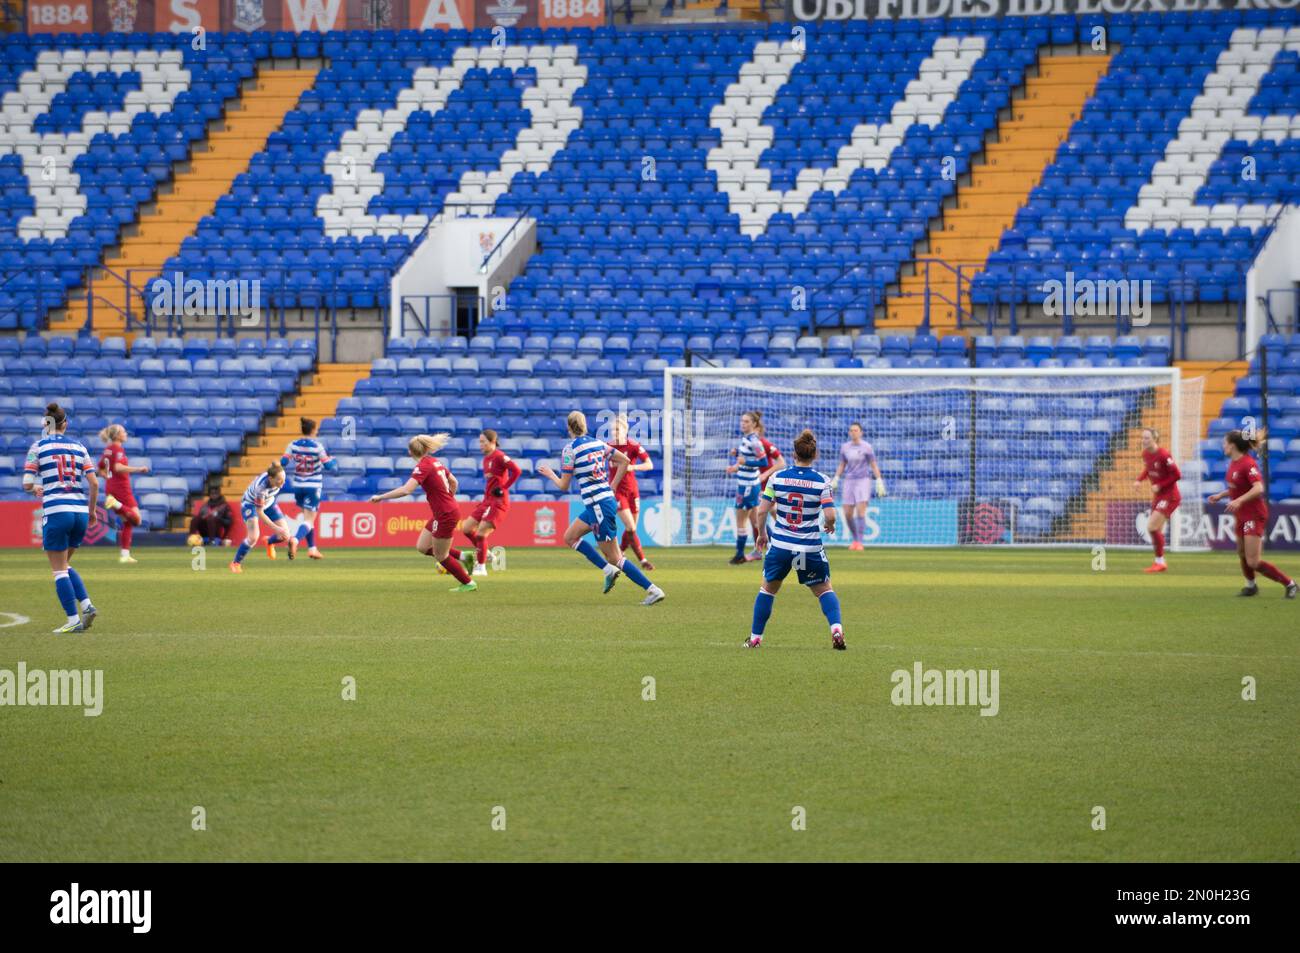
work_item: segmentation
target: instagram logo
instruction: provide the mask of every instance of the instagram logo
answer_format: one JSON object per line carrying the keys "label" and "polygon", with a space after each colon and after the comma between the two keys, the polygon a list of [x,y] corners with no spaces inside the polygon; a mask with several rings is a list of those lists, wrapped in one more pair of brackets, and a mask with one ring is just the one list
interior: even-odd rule
{"label": "instagram logo", "polygon": [[358,513],[353,515],[352,524],[352,532],[355,537],[362,539],[374,538],[376,531],[376,522],[374,514],[370,513]]}

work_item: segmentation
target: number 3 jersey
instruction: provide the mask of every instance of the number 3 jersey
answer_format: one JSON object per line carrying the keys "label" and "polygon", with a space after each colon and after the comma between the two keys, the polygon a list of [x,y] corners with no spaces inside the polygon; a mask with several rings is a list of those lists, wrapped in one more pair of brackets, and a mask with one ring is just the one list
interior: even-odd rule
{"label": "number 3 jersey", "polygon": [[820,552],[823,548],[819,520],[821,510],[834,508],[830,477],[810,467],[793,466],[783,469],[772,476],[763,495],[774,502],[772,513],[774,524],[770,533],[771,545],[776,548],[798,552]]}
{"label": "number 3 jersey", "polygon": [[42,514],[47,517],[59,513],[88,513],[88,502],[84,474],[95,470],[87,449],[80,443],[66,435],[52,434],[39,439],[30,447],[25,464],[25,473],[30,474],[33,480],[39,479],[42,486]]}

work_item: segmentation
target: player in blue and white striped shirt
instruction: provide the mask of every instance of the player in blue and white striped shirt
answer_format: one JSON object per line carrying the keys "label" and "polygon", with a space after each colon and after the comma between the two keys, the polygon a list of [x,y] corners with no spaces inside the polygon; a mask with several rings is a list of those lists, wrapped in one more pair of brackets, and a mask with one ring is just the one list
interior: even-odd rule
{"label": "player in blue and white striped shirt", "polygon": [[[635,563],[624,559],[616,541],[617,527],[617,505],[614,490],[627,472],[629,458],[599,439],[588,434],[585,414],[575,410],[568,415],[567,426],[571,441],[563,448],[562,459],[563,476],[558,476],[550,466],[538,466],[537,472],[551,480],[562,491],[568,492],[575,477],[585,509],[569,526],[565,535],[565,543],[583,555],[605,574],[604,592],[609,593],[621,572],[648,593],[641,605],[652,605],[666,598],[663,590],[649,580]],[[584,537],[590,532],[594,532],[599,552]],[[613,480],[608,480],[608,465],[612,461],[615,468]]]}
{"label": "player in blue and white striped shirt", "polygon": [[242,498],[241,505],[241,515],[245,525],[246,539],[239,547],[230,566],[231,572],[242,573],[242,563],[248,552],[257,544],[260,534],[260,523],[264,522],[289,544],[289,558],[294,560],[298,543],[289,530],[286,518],[276,503],[277,496],[285,481],[285,471],[282,465],[276,461],[251,481]]}
{"label": "player in blue and white striped shirt", "polygon": [[727,473],[736,475],[737,480],[735,504],[736,550],[730,564],[741,564],[745,562],[745,548],[747,541],[747,530],[751,522],[751,511],[759,505],[761,476],[768,463],[766,451],[763,445],[760,424],[762,414],[754,409],[741,415],[740,424],[742,435],[738,445],[730,451],[737,462],[727,467]]}
{"label": "player in blue and white striped shirt", "polygon": [[[301,515],[296,537],[298,542],[306,541],[308,548],[308,556],[313,559],[323,559],[316,545],[314,526],[320,506],[323,487],[323,472],[337,468],[337,462],[330,457],[325,448],[316,438],[318,422],[306,417],[300,419],[302,437],[291,442],[281,460],[281,464],[287,468],[292,466],[292,490]],[[274,539],[268,541],[268,547],[274,547]]]}
{"label": "player in blue and white striped shirt", "polygon": [[829,624],[833,647],[838,650],[846,649],[842,628],[840,604],[830,582],[830,568],[825,556],[820,521],[825,519],[825,533],[834,534],[835,512],[830,478],[812,467],[817,457],[816,436],[806,428],[794,441],[795,466],[780,470],[770,478],[759,508],[761,535],[757,543],[762,546],[767,538],[766,516],[774,513],[769,548],[764,560],[764,580],[754,604],[751,637],[743,643],[746,648],[760,647],[766,623],[771,614],[775,596],[792,567],[796,570],[799,582],[818,597],[821,609]]}
{"label": "player in blue and white striped shirt", "polygon": [[67,423],[66,412],[56,403],[47,404],[43,425],[44,435],[31,446],[26,459],[23,481],[24,489],[41,499],[43,545],[54,577],[56,592],[66,616],[66,624],[53,630],[56,634],[89,630],[97,614],[79,574],[70,565],[70,560],[83,540],[89,524],[97,515],[98,483],[94,465],[85,447],[65,434]]}

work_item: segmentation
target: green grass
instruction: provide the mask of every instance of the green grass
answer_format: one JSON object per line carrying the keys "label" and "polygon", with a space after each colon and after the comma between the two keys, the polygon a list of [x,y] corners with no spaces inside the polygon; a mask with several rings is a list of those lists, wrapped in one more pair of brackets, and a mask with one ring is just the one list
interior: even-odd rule
{"label": "green grass", "polygon": [[[1256,600],[1233,598],[1240,582],[1232,555],[1174,555],[1166,577],[1143,576],[1148,554],[1110,552],[1108,570],[1094,573],[1088,551],[900,550],[831,554],[850,650],[833,653],[815,600],[793,584],[780,594],[763,649],[743,651],[759,567],[730,567],[723,549],[654,552],[669,601],[647,610],[627,580],[603,598],[597,573],[572,552],[511,551],[509,571],[489,578],[475,596],[450,595],[451,580],[413,552],[332,551],[321,565],[250,556],[244,576],[234,578],[217,552],[204,573],[191,570],[188,550],[140,549],[138,566],[119,566],[110,550],[82,552],[76,561],[103,615],[89,635],[52,636],[61,616],[42,553],[0,550],[0,610],[32,617],[30,624],[0,629],[0,668],[103,668],[106,700],[98,719],[67,708],[0,708],[0,860],[1296,860],[1297,727],[1300,723],[1300,607],[1266,579]],[[890,674],[920,661],[927,667],[1000,670],[1000,714],[984,718],[972,707],[894,707]],[[1245,675],[1258,679],[1258,700],[1240,699]],[[208,830],[191,831],[193,806],[206,808]],[[343,677],[356,677],[358,700],[341,700]],[[1107,809],[1107,830],[1091,830],[1093,806]],[[790,829],[794,806],[807,809],[807,830]],[[642,677],[656,679],[657,700],[642,701]],[[506,831],[491,830],[491,810],[506,808]],[[1300,561],[1281,553],[1278,563],[1300,573]]]}

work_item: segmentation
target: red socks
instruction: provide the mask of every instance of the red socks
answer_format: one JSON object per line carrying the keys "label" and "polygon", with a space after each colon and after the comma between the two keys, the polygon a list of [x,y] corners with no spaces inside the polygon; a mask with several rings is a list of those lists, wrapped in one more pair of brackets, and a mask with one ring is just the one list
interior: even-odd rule
{"label": "red socks", "polygon": [[644,553],[637,533],[632,530],[626,530],[621,539],[620,549],[626,550],[630,547],[634,553],[638,560],[645,560]]}
{"label": "red socks", "polygon": [[457,559],[450,555],[441,561],[441,565],[455,578],[462,584],[466,584],[470,582],[470,578],[463,566]]}
{"label": "red socks", "polygon": [[1163,531],[1154,531],[1151,535],[1154,549],[1154,553],[1157,558],[1164,556],[1165,544],[1165,539]]}
{"label": "red socks", "polygon": [[[453,547],[448,552],[448,558],[449,558],[459,561],[462,555],[462,551]],[[431,550],[423,554],[431,558],[436,554]]]}
{"label": "red socks", "polygon": [[487,537],[482,535],[466,532],[464,534],[475,550],[478,564],[484,566],[487,562]]}
{"label": "red socks", "polygon": [[1255,572],[1249,565],[1245,557],[1240,555],[1239,557],[1240,564],[1243,576],[1248,581],[1254,581],[1255,577]]}
{"label": "red socks", "polygon": [[134,524],[124,519],[119,532],[119,545],[120,549],[127,550],[131,549],[131,543],[133,535]]}
{"label": "red socks", "polygon": [[1256,570],[1270,580],[1277,582],[1285,586],[1290,585],[1292,580],[1269,562],[1262,561],[1257,564]]}

